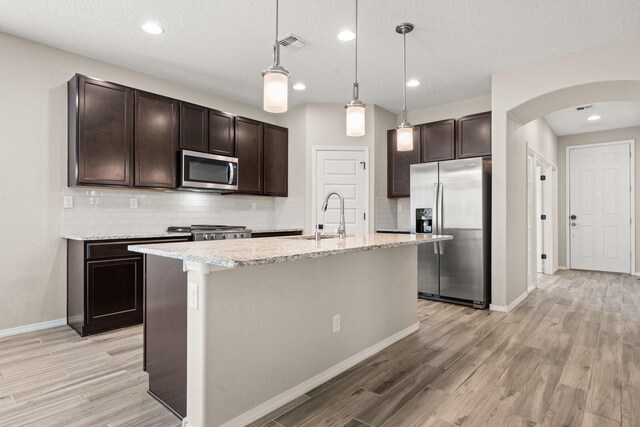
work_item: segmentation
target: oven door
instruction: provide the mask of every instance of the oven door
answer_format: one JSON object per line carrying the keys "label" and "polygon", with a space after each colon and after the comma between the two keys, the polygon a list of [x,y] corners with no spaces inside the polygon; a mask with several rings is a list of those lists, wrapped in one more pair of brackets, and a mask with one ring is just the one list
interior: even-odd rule
{"label": "oven door", "polygon": [[210,190],[232,191],[238,189],[238,165],[237,158],[209,154],[185,150],[180,150],[180,188],[188,188]]}

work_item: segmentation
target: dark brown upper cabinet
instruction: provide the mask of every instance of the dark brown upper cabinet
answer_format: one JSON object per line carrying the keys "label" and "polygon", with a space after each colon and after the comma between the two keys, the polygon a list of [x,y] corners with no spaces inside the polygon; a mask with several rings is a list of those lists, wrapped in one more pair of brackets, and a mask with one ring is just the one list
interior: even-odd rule
{"label": "dark brown upper cabinet", "polygon": [[210,153],[220,155],[233,157],[235,154],[235,116],[231,114],[215,110],[209,110],[209,142],[208,147]]}
{"label": "dark brown upper cabinet", "polygon": [[421,136],[421,147],[420,151],[422,163],[440,161],[451,160],[455,159],[455,119],[450,119],[424,124],[420,126]]}
{"label": "dark brown upper cabinet", "polygon": [[270,124],[264,124],[264,195],[281,196],[286,197],[288,194],[288,129]]}
{"label": "dark brown upper cabinet", "polygon": [[263,123],[258,121],[242,117],[236,117],[235,124],[235,155],[238,159],[238,193],[257,194],[263,194],[264,190],[263,171]]}
{"label": "dark brown upper cabinet", "polygon": [[465,158],[487,156],[491,156],[491,112],[487,112],[466,116],[458,119],[456,140],[457,158]]}
{"label": "dark brown upper cabinet", "polygon": [[135,142],[134,167],[135,186],[140,187],[163,188],[176,188],[176,165],[178,142],[178,101],[173,99],[141,91],[135,91],[135,119],[134,138]]}
{"label": "dark brown upper cabinet", "polygon": [[132,159],[134,98],[132,89],[115,84],[76,75],[68,82],[68,108],[69,168],[68,185],[95,185],[128,186],[132,184],[130,164]]}
{"label": "dark brown upper cabinet", "polygon": [[410,165],[420,163],[420,148],[421,144],[420,133],[420,127],[414,127],[414,139],[413,150],[409,151],[397,151],[396,134],[396,129],[387,130],[387,163],[388,167],[387,176],[387,195],[389,198],[410,197]]}
{"label": "dark brown upper cabinet", "polygon": [[180,124],[179,145],[180,149],[202,152],[208,152],[209,148],[209,135],[208,108],[180,101]]}

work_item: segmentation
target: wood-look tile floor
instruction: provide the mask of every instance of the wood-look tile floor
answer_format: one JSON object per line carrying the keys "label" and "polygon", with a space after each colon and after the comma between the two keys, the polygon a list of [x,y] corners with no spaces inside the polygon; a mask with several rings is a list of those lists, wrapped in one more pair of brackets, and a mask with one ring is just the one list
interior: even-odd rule
{"label": "wood-look tile floor", "polygon": [[[530,426],[534,425],[557,426],[640,426],[640,282],[631,276],[571,271],[541,278],[540,287],[510,314],[474,310],[466,307],[421,300],[419,304],[420,330],[252,425],[269,427],[310,426]],[[179,426],[177,418],[146,394],[148,376],[141,370],[142,348],[142,327],[134,327],[82,339],[66,327],[17,336],[0,340],[0,425],[129,426]]]}

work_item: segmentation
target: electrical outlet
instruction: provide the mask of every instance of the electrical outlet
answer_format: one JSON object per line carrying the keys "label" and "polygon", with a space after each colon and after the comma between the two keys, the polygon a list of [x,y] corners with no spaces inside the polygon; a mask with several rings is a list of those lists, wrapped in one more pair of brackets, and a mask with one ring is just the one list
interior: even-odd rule
{"label": "electrical outlet", "polygon": [[199,291],[198,284],[193,283],[189,283],[188,288],[189,304],[189,308],[196,310],[198,310]]}
{"label": "electrical outlet", "polygon": [[137,209],[138,207],[138,199],[134,198],[130,198],[130,208],[133,209]]}
{"label": "electrical outlet", "polygon": [[73,196],[64,196],[63,199],[63,205],[64,209],[72,209],[73,207]]}
{"label": "electrical outlet", "polygon": [[397,206],[397,212],[401,212],[403,211],[403,207],[402,203],[398,203]]}
{"label": "electrical outlet", "polygon": [[333,316],[333,332],[334,334],[340,331],[341,327],[340,322],[340,314],[337,314]]}
{"label": "electrical outlet", "polygon": [[251,205],[252,211],[256,211],[257,209],[257,203],[253,202]]}

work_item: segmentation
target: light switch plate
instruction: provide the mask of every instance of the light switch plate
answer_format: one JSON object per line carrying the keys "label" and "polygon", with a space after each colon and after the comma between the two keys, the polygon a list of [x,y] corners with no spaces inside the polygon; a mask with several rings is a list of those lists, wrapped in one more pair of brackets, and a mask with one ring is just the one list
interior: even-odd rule
{"label": "light switch plate", "polygon": [[63,199],[63,205],[64,209],[72,209],[73,207],[73,196],[64,196]]}
{"label": "light switch plate", "polygon": [[340,314],[337,314],[333,316],[332,321],[333,325],[332,329],[334,334],[340,331],[341,327],[341,325]]}
{"label": "light switch plate", "polygon": [[137,209],[138,205],[138,199],[134,198],[130,198],[130,208],[133,209]]}
{"label": "light switch plate", "polygon": [[401,212],[403,211],[403,207],[402,203],[398,203],[397,206],[397,212]]}
{"label": "light switch plate", "polygon": [[256,211],[257,209],[257,203],[253,202],[251,205],[252,209],[252,211]]}
{"label": "light switch plate", "polygon": [[189,308],[196,310],[198,310],[199,296],[199,289],[198,284],[193,283],[189,283],[188,288],[189,304]]}

